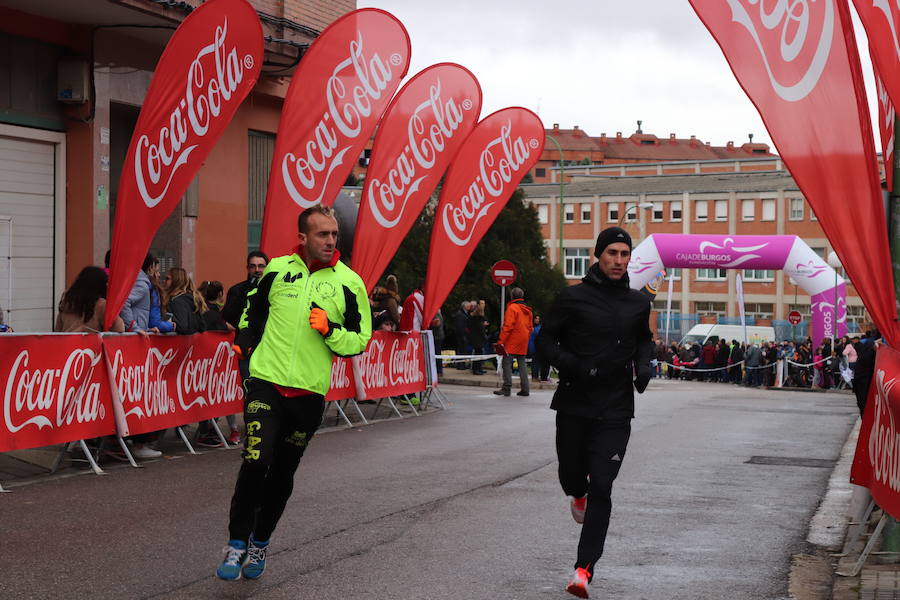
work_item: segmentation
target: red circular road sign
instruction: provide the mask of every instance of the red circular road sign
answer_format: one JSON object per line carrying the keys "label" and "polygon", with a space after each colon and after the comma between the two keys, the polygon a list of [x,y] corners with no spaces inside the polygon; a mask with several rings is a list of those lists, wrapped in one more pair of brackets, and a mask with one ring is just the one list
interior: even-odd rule
{"label": "red circular road sign", "polygon": [[788,315],[788,320],[792,325],[796,325],[800,323],[802,319],[801,313],[795,310],[796,311],[791,311]]}
{"label": "red circular road sign", "polygon": [[517,270],[514,264],[507,260],[500,260],[493,265],[491,269],[491,277],[495,284],[505,287],[513,283],[517,277]]}

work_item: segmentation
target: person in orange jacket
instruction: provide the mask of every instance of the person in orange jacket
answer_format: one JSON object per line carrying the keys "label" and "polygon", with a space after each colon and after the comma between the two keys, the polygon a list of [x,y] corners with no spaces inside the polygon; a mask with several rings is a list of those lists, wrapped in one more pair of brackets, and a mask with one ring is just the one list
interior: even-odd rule
{"label": "person in orange jacket", "polygon": [[513,287],[510,292],[511,301],[506,306],[503,327],[497,345],[498,354],[502,354],[502,364],[503,380],[501,388],[492,392],[497,395],[510,396],[512,384],[512,367],[513,359],[517,360],[520,380],[520,389],[517,396],[529,396],[529,383],[526,357],[528,350],[528,342],[533,326],[533,312],[524,302],[524,291],[518,287]]}

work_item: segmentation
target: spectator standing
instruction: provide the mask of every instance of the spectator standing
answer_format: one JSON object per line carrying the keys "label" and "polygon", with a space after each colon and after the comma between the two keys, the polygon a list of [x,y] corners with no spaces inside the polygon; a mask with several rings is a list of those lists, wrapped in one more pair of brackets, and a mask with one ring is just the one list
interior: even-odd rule
{"label": "spectator standing", "polygon": [[[701,368],[707,369],[711,370],[715,368],[716,360],[716,348],[712,340],[707,340],[702,349],[701,362]],[[710,371],[701,374],[704,381],[711,381],[718,372]]]}
{"label": "spectator standing", "polygon": [[530,391],[526,358],[528,351],[528,343],[533,327],[533,312],[524,302],[524,291],[518,287],[513,287],[510,291],[510,301],[506,306],[503,326],[498,339],[498,352],[502,357],[502,384],[500,389],[493,392],[497,395],[510,396],[512,384],[512,362],[517,360],[520,382],[520,389],[517,396],[529,396]]}
{"label": "spectator standing", "polygon": [[748,387],[759,387],[762,385],[761,380],[762,352],[760,348],[757,344],[750,344],[745,355],[746,381]]}
{"label": "spectator standing", "polygon": [[528,349],[531,360],[531,372],[533,381],[549,382],[549,375],[550,365],[542,361],[536,351],[536,339],[542,328],[542,323],[540,315],[534,315],[533,324],[531,335],[529,336]]}
{"label": "spectator standing", "polygon": [[730,358],[730,362],[731,366],[730,371],[730,379],[732,384],[740,384],[743,377],[742,368],[743,370],[742,362],[744,359],[744,349],[742,345],[737,342],[737,340],[732,340],[732,344]]}
{"label": "spectator standing", "polygon": [[853,338],[844,346],[843,355],[851,372],[855,373],[856,364],[858,356],[856,345],[859,341],[859,338]]}
{"label": "spectator standing", "polygon": [[[198,290],[206,303],[207,311],[202,314],[203,326],[204,331],[233,331],[233,327],[224,319],[221,309],[224,295],[224,286],[218,281],[203,281]],[[218,437],[209,431],[208,422],[204,421],[198,426],[198,444],[207,447],[220,447],[222,444]],[[236,414],[226,415],[229,431],[228,442],[236,445],[240,443],[240,433],[237,426]]]}
{"label": "spectator standing", "polygon": [[[486,322],[484,316],[485,305],[483,300],[475,303],[469,318],[468,327],[469,340],[473,347],[474,354],[479,355],[483,354],[487,338],[486,333]],[[479,375],[486,373],[482,366],[484,360],[472,360],[472,374]]]}
{"label": "spectator standing", "polygon": [[403,302],[399,325],[399,331],[422,331],[424,328],[423,318],[424,308],[424,295],[422,291],[423,283],[418,283],[412,291]]}
{"label": "spectator standing", "polygon": [[861,417],[864,412],[872,378],[874,374],[876,353],[876,342],[881,336],[877,330],[871,330],[866,332],[856,345],[857,358],[852,385]]}
{"label": "spectator standing", "polygon": [[160,273],[160,260],[149,253],[142,269],[146,274],[150,281],[150,305],[147,325],[149,331],[159,333],[170,333],[174,331],[174,323],[168,318],[164,319],[162,313],[162,299],[164,295],[159,279]]}
{"label": "spectator standing", "polygon": [[248,253],[246,264],[247,278],[235,284],[228,289],[224,306],[221,312],[224,319],[234,330],[238,328],[241,315],[246,305],[248,292],[256,285],[269,261],[268,256],[259,250]]}
{"label": "spectator standing", "polygon": [[445,338],[444,320],[440,308],[430,324],[434,345],[436,369],[438,375],[443,375],[443,361],[441,358],[443,346]]}
{"label": "spectator standing", "polygon": [[165,278],[167,297],[167,309],[172,313],[175,324],[176,334],[189,335],[203,331],[204,322],[202,316],[206,312],[207,307],[204,299],[196,289],[190,277],[184,269],[179,267],[172,267],[168,272]]}
{"label": "spectator standing", "polygon": [[401,300],[397,278],[394,274],[387,275],[384,286],[378,286],[374,288],[370,297],[370,302],[373,318],[373,328],[395,331],[399,329],[401,317],[400,312]]}
{"label": "spectator standing", "polygon": [[[459,310],[453,315],[453,321],[457,355],[463,356],[471,353],[471,344],[469,340],[469,321],[470,313],[473,307],[473,303],[469,301],[462,301]],[[455,369],[466,370],[469,368],[464,361],[454,362]]]}
{"label": "spectator standing", "polygon": [[147,272],[155,263],[158,269],[158,262],[152,254],[148,253],[136,278],[131,291],[123,304],[119,315],[123,320],[126,331],[144,331],[148,329],[151,304],[151,290],[153,286]]}
{"label": "spectator standing", "polygon": [[[108,278],[104,270],[99,267],[89,266],[82,269],[71,286],[63,295],[60,301],[54,331],[59,332],[102,332],[106,306],[106,297]],[[124,322],[118,316],[114,321],[109,331],[124,332]]]}

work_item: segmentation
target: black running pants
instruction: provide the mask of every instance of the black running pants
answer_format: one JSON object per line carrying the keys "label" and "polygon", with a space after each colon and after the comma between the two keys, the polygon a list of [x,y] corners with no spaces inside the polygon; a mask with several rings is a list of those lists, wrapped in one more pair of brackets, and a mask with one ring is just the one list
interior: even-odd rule
{"label": "black running pants", "polygon": [[631,430],[630,420],[613,422],[557,413],[557,432],[556,441],[559,466],[559,477],[562,488],[568,496],[581,497],[587,494],[587,507],[578,547],[576,567],[586,568],[593,576],[593,566],[602,555],[610,519],[612,486],[624,458]]}
{"label": "black running pants", "polygon": [[242,463],[231,503],[229,527],[229,539],[247,541],[251,534],[257,541],[267,541],[274,530],[292,493],[295,472],[308,445],[320,424],[324,409],[324,398],[320,394],[291,398],[282,396],[272,384],[253,378],[246,380],[246,389],[244,417],[246,430]]}

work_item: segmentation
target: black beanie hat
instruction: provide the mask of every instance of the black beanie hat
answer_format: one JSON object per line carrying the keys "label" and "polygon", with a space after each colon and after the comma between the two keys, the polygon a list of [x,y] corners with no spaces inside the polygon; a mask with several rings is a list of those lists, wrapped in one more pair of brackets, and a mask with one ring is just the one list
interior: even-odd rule
{"label": "black beanie hat", "polygon": [[603,230],[598,236],[594,252],[595,257],[599,258],[605,248],[610,244],[619,242],[627,244],[630,250],[632,247],[632,239],[628,232],[618,226],[614,226]]}

